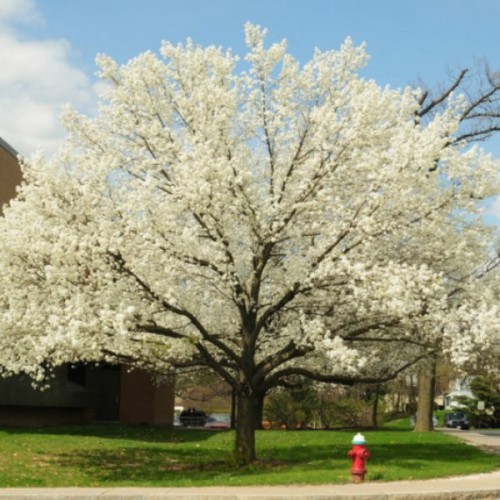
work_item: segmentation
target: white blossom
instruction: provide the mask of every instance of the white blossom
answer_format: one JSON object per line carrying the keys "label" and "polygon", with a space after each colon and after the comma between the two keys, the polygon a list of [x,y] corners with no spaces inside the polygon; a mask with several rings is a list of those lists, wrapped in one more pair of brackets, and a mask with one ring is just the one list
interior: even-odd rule
{"label": "white blossom", "polygon": [[247,24],[246,71],[238,72],[238,57],[219,48],[162,43],[161,58],[147,51],[122,66],[103,54],[97,60],[106,87],[97,118],[90,119],[67,107],[63,119],[70,136],[58,155],[47,161],[40,153],[23,162],[25,182],[0,223],[0,372],[24,372],[41,381],[44,366],[78,360],[126,361],[162,372],[188,361],[208,364],[237,388],[243,379],[254,386],[299,368],[314,375],[374,377],[404,364],[414,355],[409,346],[437,346],[459,365],[481,351],[497,333],[496,291],[477,300],[472,278],[467,281],[463,301],[458,305],[448,298],[455,269],[470,270],[490,251],[491,234],[478,217],[477,200],[498,193],[498,161],[479,150],[449,144],[459,125],[460,97],[451,99],[448,109],[424,124],[415,119],[419,94],[412,89],[383,88],[357,75],[368,59],[365,49],[346,39],[339,51],[317,52],[303,67],[286,50],[285,41],[266,48],[264,29]]}

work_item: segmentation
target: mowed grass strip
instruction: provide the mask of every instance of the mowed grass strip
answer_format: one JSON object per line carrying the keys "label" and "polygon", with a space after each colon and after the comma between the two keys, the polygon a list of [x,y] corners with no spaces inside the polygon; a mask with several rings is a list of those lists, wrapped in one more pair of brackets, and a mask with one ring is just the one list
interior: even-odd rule
{"label": "mowed grass strip", "polygon": [[[342,483],[350,480],[350,461],[346,456],[354,432],[324,431],[257,431],[258,462],[246,467],[237,467],[232,458],[234,435],[232,431],[219,432],[188,429],[166,429],[143,426],[129,427],[110,425],[91,425],[30,429],[8,428],[0,430],[0,487],[123,486],[185,486]],[[368,463],[367,480],[382,481],[429,478],[491,471],[500,468],[500,456],[488,454],[451,436],[437,432],[420,434],[409,430],[396,428],[364,432],[372,457]]]}

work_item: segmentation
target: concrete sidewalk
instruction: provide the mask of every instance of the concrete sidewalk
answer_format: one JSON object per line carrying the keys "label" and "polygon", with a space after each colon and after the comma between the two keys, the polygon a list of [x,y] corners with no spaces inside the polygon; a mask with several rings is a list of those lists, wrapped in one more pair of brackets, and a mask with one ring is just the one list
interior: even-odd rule
{"label": "concrete sidewalk", "polygon": [[67,500],[168,500],[287,500],[291,499],[312,500],[347,500],[356,499],[385,500],[395,499],[402,500],[421,500],[428,499],[453,500],[500,499],[500,471],[492,473],[423,481],[367,482],[361,484],[293,486],[212,487],[200,488],[39,488],[0,489],[0,499],[27,500],[44,499]]}

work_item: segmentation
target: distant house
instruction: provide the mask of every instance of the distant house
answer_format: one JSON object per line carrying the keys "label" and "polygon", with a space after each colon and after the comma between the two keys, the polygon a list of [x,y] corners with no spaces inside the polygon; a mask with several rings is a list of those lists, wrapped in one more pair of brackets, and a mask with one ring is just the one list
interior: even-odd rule
{"label": "distant house", "polygon": [[450,392],[444,394],[444,405],[445,409],[452,409],[461,407],[462,405],[459,400],[460,397],[474,398],[471,388],[470,384],[474,378],[473,376],[465,376],[465,377],[458,379],[453,380],[450,384]]}
{"label": "distant house", "polygon": [[[77,364],[62,366],[56,369],[50,388],[43,392],[33,388],[29,379],[25,377],[0,378],[0,425],[31,425],[91,422],[96,420],[120,422],[126,424],[172,425],[174,413],[174,392],[173,383],[155,384],[150,375],[142,370],[129,370],[123,366],[104,365],[98,366]],[[0,215],[3,206],[16,196],[16,187],[23,180],[15,149],[0,138]]]}

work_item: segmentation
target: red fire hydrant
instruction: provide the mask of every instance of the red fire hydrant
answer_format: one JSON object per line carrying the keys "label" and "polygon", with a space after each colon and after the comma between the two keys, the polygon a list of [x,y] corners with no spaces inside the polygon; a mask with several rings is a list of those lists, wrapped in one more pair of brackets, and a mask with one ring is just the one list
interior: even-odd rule
{"label": "red fire hydrant", "polygon": [[364,478],[367,471],[365,467],[365,462],[370,456],[370,452],[365,448],[366,441],[363,435],[358,432],[354,437],[352,441],[352,449],[346,454],[352,459],[351,474],[353,482],[360,482],[364,481]]}

